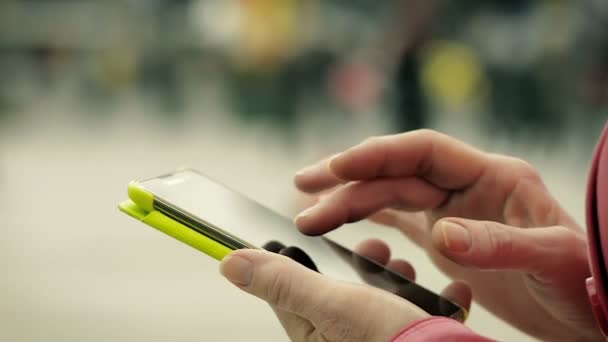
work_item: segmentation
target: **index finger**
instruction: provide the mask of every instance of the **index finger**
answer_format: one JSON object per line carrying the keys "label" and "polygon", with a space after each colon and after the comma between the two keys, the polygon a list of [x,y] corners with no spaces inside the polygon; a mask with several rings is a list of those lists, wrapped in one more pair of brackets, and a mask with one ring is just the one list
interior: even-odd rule
{"label": "index finger", "polygon": [[[346,181],[357,181],[391,177],[408,177],[417,176],[442,189],[457,190],[469,187],[482,175],[488,163],[488,155],[462,142],[443,134],[428,130],[419,130],[411,132],[389,136],[371,138],[327,160],[322,161],[315,167],[306,169],[296,177],[296,184],[302,191],[317,191],[321,188],[329,188]],[[334,182],[327,182],[332,178]]]}
{"label": "index finger", "polygon": [[343,182],[338,178],[337,178],[329,168],[332,159],[337,156],[337,154],[324,159],[314,164],[304,168],[297,172],[293,181],[300,190],[310,193],[316,193],[333,187]]}

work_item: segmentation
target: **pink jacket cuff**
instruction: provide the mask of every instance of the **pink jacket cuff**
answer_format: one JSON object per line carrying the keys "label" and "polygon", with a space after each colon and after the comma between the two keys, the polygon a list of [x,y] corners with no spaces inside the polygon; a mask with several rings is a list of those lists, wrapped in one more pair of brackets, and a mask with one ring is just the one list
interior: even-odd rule
{"label": "pink jacket cuff", "polygon": [[391,341],[394,342],[412,342],[445,341],[485,342],[495,341],[476,334],[464,325],[455,320],[443,317],[430,317],[421,320],[415,321],[397,334]]}

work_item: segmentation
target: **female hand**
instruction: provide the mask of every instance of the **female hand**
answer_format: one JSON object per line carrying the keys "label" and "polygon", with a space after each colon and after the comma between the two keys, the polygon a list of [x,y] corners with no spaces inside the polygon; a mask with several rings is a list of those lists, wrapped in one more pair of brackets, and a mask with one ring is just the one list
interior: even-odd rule
{"label": "female hand", "polygon": [[347,223],[370,217],[378,222],[397,227],[427,252],[438,267],[452,278],[464,280],[471,286],[475,297],[481,305],[521,330],[544,340],[594,340],[601,336],[591,312],[585,289],[585,279],[589,276],[585,235],[547,190],[538,173],[526,162],[514,158],[486,153],[437,132],[422,130],[398,135],[372,138],[344,152],[305,169],[296,175],[296,184],[303,191],[314,193],[330,189],[318,203],[298,216],[295,221],[303,233],[313,235],[323,234]]}
{"label": "female hand", "polygon": [[[353,341],[387,341],[410,323],[429,316],[428,314],[409,302],[388,292],[364,285],[358,285],[337,281],[313,271],[282,255],[271,253],[266,251],[245,249],[233,252],[222,261],[221,273],[237,287],[268,302],[275,312],[290,338],[294,341],[323,341],[330,342]],[[360,246],[360,252],[375,260],[409,276],[413,276],[413,268],[403,261],[389,261],[389,251],[376,241],[370,241]],[[445,296],[465,306],[470,304],[471,297],[468,288],[460,283],[455,283],[446,289]]]}

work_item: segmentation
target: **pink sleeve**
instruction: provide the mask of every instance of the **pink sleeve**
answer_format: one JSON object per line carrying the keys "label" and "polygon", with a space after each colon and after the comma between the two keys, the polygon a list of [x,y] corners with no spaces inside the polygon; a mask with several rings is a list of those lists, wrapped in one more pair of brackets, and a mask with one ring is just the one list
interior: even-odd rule
{"label": "pink sleeve", "polygon": [[416,321],[397,334],[391,341],[394,342],[407,342],[450,341],[481,342],[486,342],[495,341],[476,334],[469,329],[464,325],[454,320],[443,317],[432,317]]}

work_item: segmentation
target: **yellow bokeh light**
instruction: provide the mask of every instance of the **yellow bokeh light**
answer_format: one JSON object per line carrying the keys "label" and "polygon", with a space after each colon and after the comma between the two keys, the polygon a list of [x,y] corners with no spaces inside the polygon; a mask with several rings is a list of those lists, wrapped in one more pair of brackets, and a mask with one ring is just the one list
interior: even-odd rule
{"label": "yellow bokeh light", "polygon": [[438,101],[443,105],[452,107],[455,106],[461,106],[471,101],[479,92],[480,88],[484,82],[483,66],[472,49],[463,44],[452,42],[437,42],[430,49],[422,69],[422,76],[423,84],[427,93],[434,101]]}

